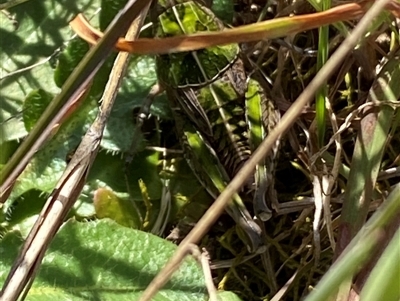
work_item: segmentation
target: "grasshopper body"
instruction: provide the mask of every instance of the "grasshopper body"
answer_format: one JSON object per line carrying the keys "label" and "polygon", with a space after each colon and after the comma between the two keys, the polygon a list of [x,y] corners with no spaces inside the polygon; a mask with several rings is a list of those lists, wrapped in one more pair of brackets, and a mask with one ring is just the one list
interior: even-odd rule
{"label": "grasshopper body", "polygon": [[[247,79],[243,64],[239,57],[239,47],[236,43],[231,45],[212,47],[196,51],[158,56],[156,62],[159,82],[166,90],[174,115],[177,133],[189,164],[202,184],[212,196],[216,197],[226,186],[251,155],[252,150],[258,146],[269,130],[268,116],[271,111],[270,106],[259,94],[262,90],[256,81]],[[270,188],[271,177],[269,175],[265,161],[257,167],[255,175],[247,179],[243,191],[234,197],[227,211],[234,219],[242,231],[242,237],[251,251],[256,251],[263,247],[260,227],[251,217],[244,204],[243,199],[253,198],[256,215],[262,220],[270,218],[271,212],[265,201],[265,196]],[[192,1],[175,3],[160,3],[155,32],[156,37],[162,37],[195,33],[199,31],[210,31],[223,30],[224,26],[210,10]]]}

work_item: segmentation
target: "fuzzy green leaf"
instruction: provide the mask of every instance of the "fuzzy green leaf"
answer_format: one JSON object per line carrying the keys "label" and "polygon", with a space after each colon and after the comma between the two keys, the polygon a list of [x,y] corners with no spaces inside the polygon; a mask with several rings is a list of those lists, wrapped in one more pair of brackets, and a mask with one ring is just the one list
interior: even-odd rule
{"label": "fuzzy green leaf", "polygon": [[[46,254],[36,279],[27,297],[26,301],[37,300],[104,300],[137,300],[144,289],[165,264],[176,248],[174,244],[153,235],[121,226],[109,220],[81,223],[71,220],[65,224],[55,238]],[[171,300],[203,301],[208,299],[201,269],[197,263],[191,258],[187,258],[173,278],[158,294],[153,300],[164,301]],[[0,243],[0,272],[0,282],[4,281],[13,259],[16,257],[21,240],[16,233],[9,233]]]}

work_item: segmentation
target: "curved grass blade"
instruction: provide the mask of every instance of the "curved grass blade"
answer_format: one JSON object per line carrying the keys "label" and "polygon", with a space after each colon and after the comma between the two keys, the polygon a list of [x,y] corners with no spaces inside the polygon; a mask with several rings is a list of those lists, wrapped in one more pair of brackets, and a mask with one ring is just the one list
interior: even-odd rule
{"label": "curved grass blade", "polygon": [[[161,54],[188,51],[219,45],[224,45],[232,43],[258,41],[264,39],[270,39],[282,37],[336,22],[361,18],[369,8],[373,1],[365,1],[358,3],[352,3],[341,5],[323,12],[290,17],[284,17],[222,31],[214,32],[202,32],[188,36],[184,35],[160,39],[140,39],[136,41],[130,41],[120,38],[115,46],[117,50],[140,54]],[[92,27],[88,21],[82,15],[78,15],[70,24],[73,30],[82,38],[92,44],[96,44],[103,34]],[[391,0],[385,7],[396,16],[400,16],[400,4],[394,0]]]}

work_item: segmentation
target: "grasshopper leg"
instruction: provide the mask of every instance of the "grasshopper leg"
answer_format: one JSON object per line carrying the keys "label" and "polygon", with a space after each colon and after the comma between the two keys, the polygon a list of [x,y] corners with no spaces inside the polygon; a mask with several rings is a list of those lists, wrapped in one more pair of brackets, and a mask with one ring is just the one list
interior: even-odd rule
{"label": "grasshopper leg", "polygon": [[[191,123],[183,114],[179,114],[179,109],[174,110],[177,134],[179,135],[185,154],[187,161],[201,183],[214,198],[218,196],[225,188],[230,180],[224,168],[220,162],[215,152],[201,135],[198,131],[196,131]],[[253,253],[255,252],[260,253],[265,251],[265,245],[262,236],[262,231],[260,227],[251,216],[244,204],[240,196],[236,194],[226,208],[227,213],[233,218],[237,225],[238,234],[247,246],[249,251]]]}
{"label": "grasshopper leg", "polygon": [[256,168],[255,180],[256,182],[256,189],[254,193],[254,197],[253,204],[255,214],[261,221],[265,221],[269,220],[272,216],[272,212],[268,205],[267,206],[266,199],[267,193],[269,189],[268,184],[268,177],[267,172],[265,166],[258,165]]}

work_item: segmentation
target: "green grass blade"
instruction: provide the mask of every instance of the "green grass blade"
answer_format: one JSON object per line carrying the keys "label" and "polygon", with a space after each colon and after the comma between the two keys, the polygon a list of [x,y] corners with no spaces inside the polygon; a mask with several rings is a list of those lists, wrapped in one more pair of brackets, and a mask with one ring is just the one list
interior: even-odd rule
{"label": "green grass blade", "polygon": [[[364,223],[366,219],[370,202],[372,198],[372,193],[376,180],[385,148],[385,144],[395,111],[392,107],[386,104],[381,106],[379,113],[372,112],[363,118],[354,150],[346,192],[342,211],[340,231],[338,235],[346,235],[346,239],[339,239],[338,252],[344,249],[349,240],[357,233]],[[390,101],[397,103],[400,96],[400,87],[398,83],[400,82],[400,51],[398,51],[396,56],[392,57],[381,71],[370,92],[369,99],[374,101],[377,104],[384,101]]]}
{"label": "green grass blade", "polygon": [[[326,117],[325,102],[328,96],[328,88],[326,83],[316,92],[316,110],[317,130],[318,142],[319,146],[322,146],[324,142],[325,132],[326,128],[325,123]],[[318,52],[317,57],[317,69],[320,70],[322,66],[326,63],[329,55],[329,26],[322,26],[319,30]],[[331,5],[331,0],[325,0],[321,2],[322,6],[322,9],[325,10],[329,9]]]}
{"label": "green grass blade", "polygon": [[390,301],[395,301],[400,300],[400,288],[399,284],[400,276],[400,228],[399,228],[390,243],[385,250],[370,275],[370,276],[365,284],[360,296],[360,300],[367,301],[381,300]]}
{"label": "green grass blade", "polygon": [[388,197],[386,201],[371,218],[356,237],[351,242],[341,256],[324,276],[314,290],[304,301],[325,301],[332,297],[343,282],[352,278],[360,268],[370,257],[377,246],[381,238],[380,232],[384,231],[384,227],[390,223],[393,218],[400,212],[400,185],[397,185]]}

